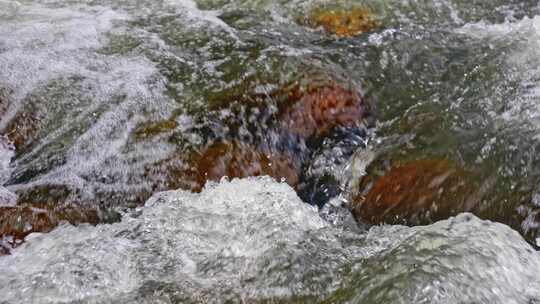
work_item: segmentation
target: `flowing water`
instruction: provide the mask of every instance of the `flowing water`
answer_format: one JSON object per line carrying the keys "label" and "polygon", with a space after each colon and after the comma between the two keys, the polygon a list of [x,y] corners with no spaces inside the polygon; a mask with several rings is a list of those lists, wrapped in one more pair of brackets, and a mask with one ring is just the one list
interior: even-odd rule
{"label": "flowing water", "polygon": [[124,218],[122,223],[98,226],[61,227],[48,234],[34,236],[12,255],[2,259],[2,300],[8,303],[186,303],[228,302],[267,303],[281,302],[302,303],[322,302],[337,303],[533,303],[540,298],[540,284],[537,273],[540,268],[540,257],[516,232],[501,224],[481,221],[469,213],[425,227],[382,226],[361,234],[333,227],[321,219],[316,210],[300,200],[289,186],[266,179],[247,179],[213,185],[200,194],[181,192],[166,192],[153,197],[144,209]]}
{"label": "flowing water", "polygon": [[[496,303],[540,303],[540,229],[540,5],[539,1],[383,0],[303,1],[228,0],[0,0],[0,211],[27,205],[37,212],[62,207],[96,211],[95,220],[83,217],[75,227],[64,222],[51,232],[29,234],[22,245],[6,235],[0,243],[11,255],[0,256],[0,303]],[[370,179],[397,164],[419,160],[449,161],[453,172],[464,172],[464,206],[438,215],[433,208],[423,219],[390,221],[414,226],[387,225],[373,226],[350,213],[358,194],[369,196]],[[309,120],[295,126],[296,110],[281,109],[278,99],[294,94],[294,85],[330,84],[331,95],[362,94],[362,100],[361,123],[339,127],[324,136],[309,136]],[[247,159],[270,159],[270,164],[246,171],[283,176],[283,182],[266,177],[215,181],[197,194],[175,188],[198,190],[200,176],[185,173],[196,163],[224,150],[246,155]],[[377,19],[377,28],[348,38],[308,26],[304,20],[313,10],[357,7],[367,7]],[[447,178],[438,176],[429,186],[443,184]],[[276,122],[284,110],[289,120]],[[315,126],[310,134],[324,133]]]}

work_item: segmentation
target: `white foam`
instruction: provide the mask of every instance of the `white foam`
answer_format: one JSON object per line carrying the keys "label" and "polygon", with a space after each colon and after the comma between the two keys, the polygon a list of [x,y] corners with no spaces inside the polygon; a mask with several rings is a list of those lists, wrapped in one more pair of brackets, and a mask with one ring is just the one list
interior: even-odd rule
{"label": "white foam", "polygon": [[5,18],[11,17],[12,16],[18,13],[20,7],[20,3],[16,1],[10,0],[0,0],[0,17]]}
{"label": "white foam", "polygon": [[[0,23],[1,47],[6,50],[0,54],[0,69],[2,73],[0,80],[0,85],[10,87],[13,91],[11,98],[18,103],[32,91],[45,84],[52,79],[82,74],[91,68],[96,56],[89,56],[89,52],[103,45],[103,35],[111,29],[114,20],[125,20],[127,17],[104,7],[92,7],[78,6],[70,9],[66,8],[51,9],[37,4],[21,6],[20,13],[16,19]],[[12,115],[18,109],[12,107],[11,111]],[[3,119],[4,124],[8,122]]]}
{"label": "white foam", "polygon": [[17,195],[9,191],[9,190],[2,186],[0,186],[0,207],[7,206],[15,206],[16,204],[17,199]]}
{"label": "white foam", "polygon": [[[109,43],[108,33],[121,34],[128,30],[122,26],[132,17],[124,13],[102,6],[69,5],[59,8],[52,8],[37,4],[23,4],[15,18],[0,21],[0,47],[5,51],[0,53],[0,86],[10,88],[10,99],[12,106],[0,122],[0,129],[12,120],[17,111],[28,102],[27,97],[32,94],[43,97],[43,103],[38,105],[49,119],[64,121],[48,133],[17,161],[19,165],[30,165],[34,162],[47,162],[50,144],[65,141],[68,134],[76,132],[80,133],[68,143],[65,162],[30,184],[11,186],[14,190],[50,181],[61,182],[85,186],[83,176],[91,174],[113,175],[119,174],[118,182],[122,183],[129,176],[124,163],[125,158],[136,157],[128,154],[125,148],[133,128],[154,113],[165,115],[171,111],[171,101],[165,95],[165,81],[153,62],[144,57],[135,55],[109,55],[100,51]],[[62,91],[60,96],[46,96],[57,86]],[[92,121],[74,132],[78,124],[88,120]],[[153,147],[155,153],[159,154],[159,147]],[[143,154],[147,151],[137,151],[133,153]],[[109,165],[104,165],[104,161],[110,161]],[[76,79],[73,85],[70,79]]]}
{"label": "white foam", "polygon": [[230,36],[240,42],[235,29],[231,27],[218,17],[220,12],[219,11],[201,10],[198,8],[197,3],[192,0],[166,0],[166,4],[167,3],[172,6],[177,8],[178,12],[184,14],[186,23],[186,25],[197,27],[201,27],[210,26],[220,29],[228,33]]}
{"label": "white foam", "polygon": [[142,210],[124,218],[121,223],[94,227],[83,225],[79,227],[63,226],[47,234],[34,234],[10,256],[0,258],[0,292],[5,303],[50,303],[78,301],[96,303],[125,303],[188,302],[192,300],[217,303],[309,296],[324,297],[335,292],[334,301],[367,303],[379,298],[379,303],[452,303],[463,302],[500,303],[527,303],[540,297],[540,256],[514,231],[503,225],[480,220],[469,213],[425,227],[382,226],[373,228],[365,235],[346,232],[325,223],[314,208],[301,202],[291,187],[268,178],[251,178],[210,185],[200,194],[177,191],[161,193],[152,198]]}
{"label": "white foam", "polygon": [[15,149],[12,143],[4,136],[0,136],[0,185],[3,185],[8,179],[12,171],[11,160],[15,155]]}
{"label": "white foam", "polygon": [[[489,24],[482,22],[466,25],[457,31],[483,41],[489,44],[493,48],[505,47],[510,51],[502,53],[508,66],[502,66],[504,78],[511,84],[518,83],[517,94],[513,99],[507,101],[507,110],[497,117],[507,122],[526,122],[540,130],[540,105],[538,102],[540,95],[540,16],[536,16],[532,18],[525,17],[524,19],[514,22],[507,21],[500,24]],[[537,136],[540,136],[540,131]]]}

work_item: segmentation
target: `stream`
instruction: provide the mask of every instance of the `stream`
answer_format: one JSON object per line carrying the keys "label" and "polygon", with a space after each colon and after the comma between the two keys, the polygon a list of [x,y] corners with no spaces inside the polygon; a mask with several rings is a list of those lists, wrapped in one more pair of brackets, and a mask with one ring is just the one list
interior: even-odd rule
{"label": "stream", "polygon": [[343,0],[335,1],[313,0],[0,0],[0,303],[540,303],[540,115],[540,2],[524,0]]}

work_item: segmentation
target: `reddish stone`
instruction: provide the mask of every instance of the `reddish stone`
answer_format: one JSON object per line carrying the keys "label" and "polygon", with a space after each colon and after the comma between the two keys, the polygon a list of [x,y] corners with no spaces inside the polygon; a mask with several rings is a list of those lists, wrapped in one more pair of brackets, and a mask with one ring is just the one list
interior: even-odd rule
{"label": "reddish stone", "polygon": [[18,113],[1,133],[7,136],[14,145],[18,151],[19,150],[31,143],[35,138],[38,132],[41,127],[39,123],[42,120],[39,118],[37,113]]}
{"label": "reddish stone", "polygon": [[11,237],[13,240],[12,246],[18,245],[29,234],[35,232],[48,232],[55,228],[61,221],[67,221],[72,224],[86,223],[97,224],[99,220],[97,211],[93,209],[82,208],[77,206],[61,206],[57,207],[43,206],[45,208],[37,208],[29,206],[16,206],[14,207],[0,207],[0,238]]}
{"label": "reddish stone", "polygon": [[[336,127],[343,126],[370,125],[372,120],[372,105],[364,99],[358,91],[340,86],[335,81],[323,80],[306,85],[294,83],[264,94],[224,94],[221,100],[216,97],[211,103],[213,111],[228,109],[230,116],[218,122],[226,126],[232,138],[239,133],[240,128],[265,134],[253,134],[254,141],[247,143],[242,143],[237,140],[214,143],[200,151],[180,153],[147,168],[145,177],[152,182],[154,191],[182,188],[199,192],[208,180],[216,181],[225,176],[232,178],[265,175],[280,179],[284,178],[292,187],[298,183],[302,158],[298,153],[288,151],[267,153],[268,150],[277,151],[277,147],[262,149],[258,145],[261,140],[271,139],[279,144],[293,136],[304,140],[329,134]],[[168,123],[148,124],[144,132],[135,132],[135,137],[141,138],[140,133],[150,136],[163,132],[168,132],[176,126]],[[289,145],[285,144],[278,149],[287,149]],[[260,126],[269,126],[261,131]],[[294,146],[295,141],[290,148],[303,148]],[[173,117],[166,121],[175,121]]]}
{"label": "reddish stone", "polygon": [[202,152],[194,152],[187,156],[176,155],[147,169],[148,178],[155,181],[161,178],[155,190],[174,189],[180,188],[200,192],[207,181],[219,181],[222,177],[237,178],[268,175],[278,180],[284,179],[288,183],[293,186],[298,183],[299,175],[299,167],[295,162],[285,155],[276,153],[265,153],[247,145],[236,142],[221,142],[213,144]]}
{"label": "reddish stone", "polygon": [[317,9],[313,10],[307,18],[300,19],[300,23],[313,27],[322,27],[325,31],[341,37],[348,37],[358,35],[367,32],[372,31],[379,26],[374,14],[370,9],[363,7],[352,7],[354,8]]}
{"label": "reddish stone", "polygon": [[[231,113],[229,117],[220,119],[217,123],[226,126],[231,132],[233,138],[238,132],[238,128],[257,129],[262,126],[268,126],[267,132],[276,132],[285,136],[292,135],[305,139],[315,136],[324,136],[337,126],[353,126],[361,123],[370,127],[373,123],[373,106],[357,89],[344,87],[331,80],[314,80],[308,84],[293,83],[267,93],[254,93],[234,89],[232,93],[225,93],[220,96],[213,96],[209,102],[211,112],[226,109]],[[133,135],[137,139],[143,139],[172,131],[176,128],[175,115],[165,120],[143,124],[135,130]],[[244,83],[239,87],[253,90],[249,85]]]}
{"label": "reddish stone", "polygon": [[[307,85],[296,82],[282,87],[271,92],[262,94],[246,94],[238,96],[229,96],[220,102],[214,102],[214,110],[228,107],[233,109],[233,113],[240,115],[246,115],[246,113],[260,113],[261,121],[283,134],[290,134],[306,139],[312,136],[324,136],[337,126],[353,126],[359,124],[371,126],[373,122],[373,106],[357,89],[344,87],[331,80],[314,80]],[[246,110],[237,110],[237,106],[244,107]],[[277,106],[277,112],[273,111]]]}
{"label": "reddish stone", "polygon": [[445,160],[417,160],[392,168],[381,177],[375,180],[373,185],[365,196],[358,196],[355,200],[354,214],[362,220],[374,224],[384,223],[393,224],[406,224],[410,225],[425,224],[454,215],[459,212],[469,211],[470,205],[468,198],[478,198],[469,174]]}
{"label": "reddish stone", "polygon": [[370,124],[372,113],[371,105],[355,90],[345,88],[334,83],[329,83],[322,85],[314,85],[304,88],[296,86],[287,91],[288,97],[280,106],[279,120],[282,127],[287,131],[305,138],[324,135],[328,133],[334,128],[338,126],[353,126],[359,123]]}

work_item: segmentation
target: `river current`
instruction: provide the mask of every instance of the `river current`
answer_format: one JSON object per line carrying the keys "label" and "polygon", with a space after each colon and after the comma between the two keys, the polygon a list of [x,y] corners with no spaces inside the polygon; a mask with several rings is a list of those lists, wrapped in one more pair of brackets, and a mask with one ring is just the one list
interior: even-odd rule
{"label": "river current", "polygon": [[[25,239],[0,234],[0,303],[525,303],[540,303],[540,127],[540,5],[539,1],[381,0],[307,1],[229,0],[0,0],[0,221],[0,231],[18,231]],[[350,36],[311,25],[312,11],[368,8],[375,19],[366,32]],[[424,201],[438,196],[429,210],[389,208],[381,216],[365,206],[402,189],[394,184],[397,175],[430,179],[426,187],[400,180]],[[52,225],[17,221],[28,214],[54,214],[60,219]],[[299,99],[307,105],[285,108],[279,103],[313,91],[313,97]],[[210,178],[221,168],[235,178]],[[344,107],[345,111],[326,115],[327,107]],[[320,120],[302,117],[302,111],[312,111]],[[317,97],[330,101],[318,110]],[[338,120],[337,126],[325,123],[329,116]],[[385,175],[395,178],[386,187]],[[362,118],[349,125],[351,116]]]}

